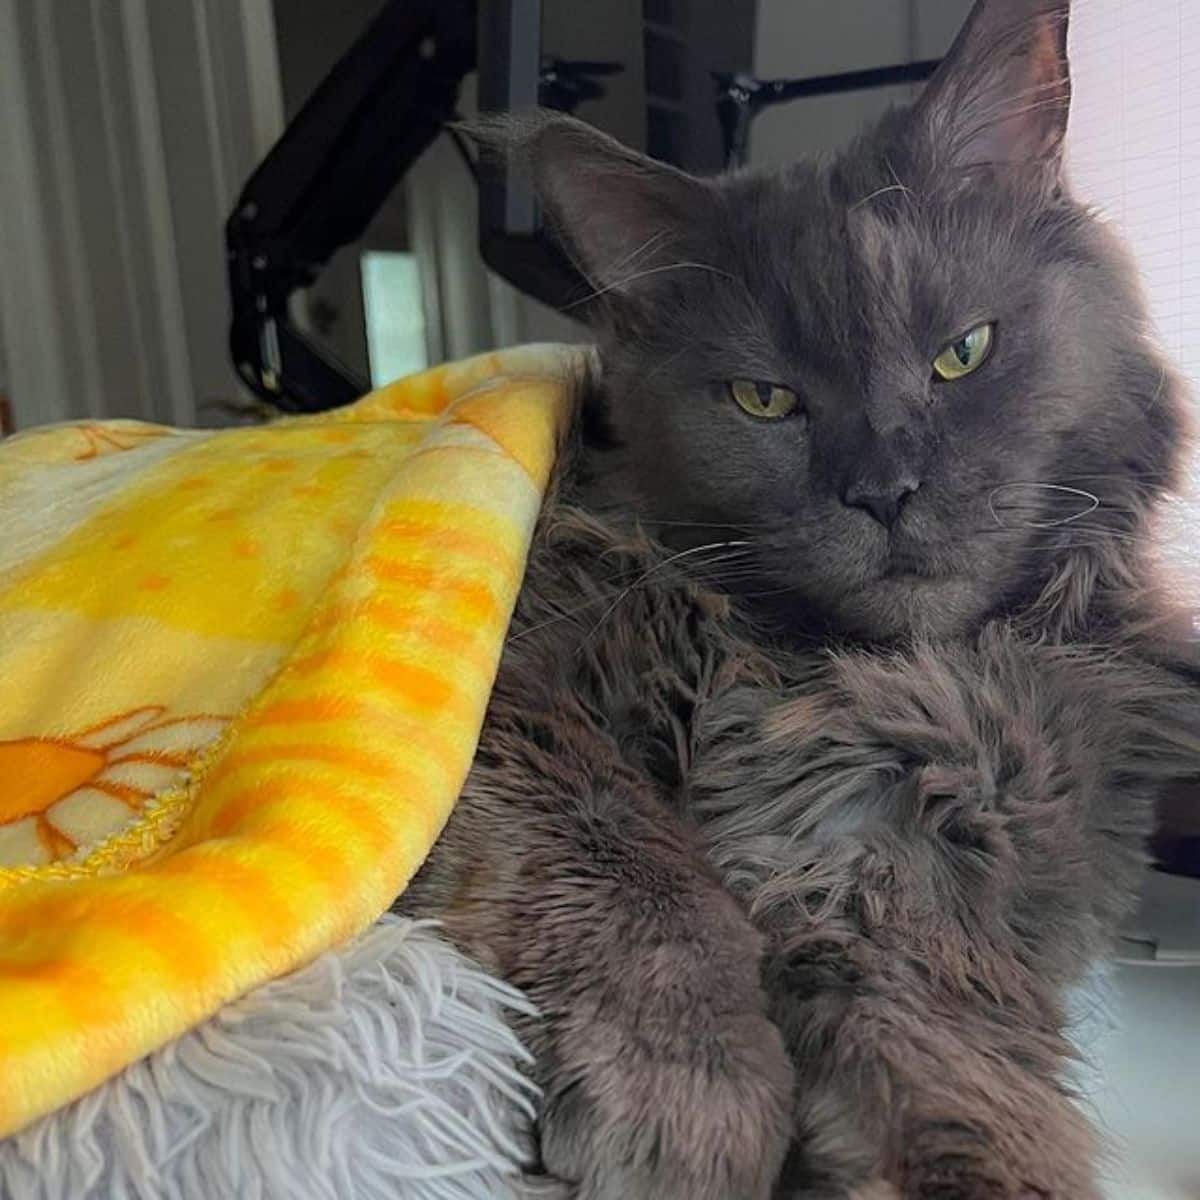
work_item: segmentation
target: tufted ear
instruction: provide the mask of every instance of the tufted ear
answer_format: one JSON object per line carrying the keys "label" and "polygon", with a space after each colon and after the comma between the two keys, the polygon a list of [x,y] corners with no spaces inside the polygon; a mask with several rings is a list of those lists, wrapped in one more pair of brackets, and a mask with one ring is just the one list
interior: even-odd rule
{"label": "tufted ear", "polygon": [[713,205],[712,188],[701,180],[638,153],[581,121],[558,114],[540,112],[481,118],[465,127],[485,152],[510,152],[529,169],[548,224],[593,289],[621,297],[635,296],[655,275],[680,263],[688,233]]}
{"label": "tufted ear", "polygon": [[921,123],[935,161],[951,167],[964,168],[1002,164],[1036,166],[1058,171],[1069,112],[1071,90],[1067,50],[1069,0],[978,0],[960,34],[914,108],[914,118]]}

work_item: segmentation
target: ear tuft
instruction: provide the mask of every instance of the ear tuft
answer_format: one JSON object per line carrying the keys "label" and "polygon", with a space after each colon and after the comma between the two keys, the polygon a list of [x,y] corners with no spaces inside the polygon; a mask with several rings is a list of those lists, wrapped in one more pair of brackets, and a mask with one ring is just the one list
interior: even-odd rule
{"label": "ear tuft", "polygon": [[978,0],[953,46],[913,110],[936,162],[954,168],[997,166],[1033,166],[1058,171],[1068,121],[1071,91],[1067,46],[1069,0]]}
{"label": "ear tuft", "polygon": [[689,227],[711,202],[710,188],[704,182],[636,152],[579,120],[559,114],[536,110],[529,113],[485,116],[461,127],[477,144],[483,156],[502,157],[530,173],[549,225],[593,289],[623,296],[636,293],[640,281],[650,278],[677,250]]}

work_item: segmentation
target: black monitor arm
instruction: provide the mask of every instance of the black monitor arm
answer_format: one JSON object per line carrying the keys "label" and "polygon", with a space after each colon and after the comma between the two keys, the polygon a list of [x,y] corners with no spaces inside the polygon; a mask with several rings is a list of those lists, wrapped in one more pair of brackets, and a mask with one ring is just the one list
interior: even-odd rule
{"label": "black monitor arm", "polygon": [[743,73],[712,73],[717,92],[717,110],[722,129],[727,167],[732,169],[746,165],[749,134],[752,121],[764,109],[796,99],[872,89],[876,87],[924,82],[934,73],[940,61],[935,59],[816,77],[765,80]]}
{"label": "black monitor arm", "polygon": [[476,62],[476,21],[474,0],[391,0],[319,86],[247,182],[225,229],[232,311],[230,349],[239,374],[251,389],[276,407],[290,412],[317,411],[349,402],[367,391],[367,383],[323,352],[294,328],[287,303],[295,290],[309,285],[338,248],[359,239],[392,188],[455,114],[459,85]]}
{"label": "black monitor arm", "polygon": [[[337,249],[359,239],[395,184],[455,115],[460,82],[479,62],[478,46],[488,49],[480,66],[480,99],[483,109],[505,107],[514,100],[569,110],[604,93],[606,77],[621,73],[621,63],[544,59],[540,47],[540,0],[390,0],[313,93],[247,182],[225,227],[232,318],[229,341],[233,362],[246,385],[275,408],[291,412],[321,411],[348,403],[365,393],[369,384],[304,336],[291,321],[288,301],[297,290],[310,285]],[[578,296],[580,280],[553,241],[543,236],[533,191],[500,164],[476,164],[481,200],[481,249],[486,263],[519,288],[547,303],[560,305]],[[815,79],[763,81],[744,74],[716,76],[717,102],[730,166],[744,160],[750,123],[762,108],[794,98],[926,78],[935,63],[919,63]]]}

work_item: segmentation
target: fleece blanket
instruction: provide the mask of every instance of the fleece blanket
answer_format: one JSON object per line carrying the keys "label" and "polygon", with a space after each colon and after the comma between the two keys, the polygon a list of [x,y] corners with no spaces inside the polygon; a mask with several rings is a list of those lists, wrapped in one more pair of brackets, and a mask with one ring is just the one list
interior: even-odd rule
{"label": "fleece blanket", "polygon": [[64,1104],[242,995],[359,933],[389,907],[437,838],[469,767],[580,359],[563,348],[531,347],[442,367],[382,389],[345,410],[246,430],[184,431],[123,422],[52,427],[0,443],[0,1136]]}
{"label": "fleece blanket", "polygon": [[179,1038],[131,1065],[82,1097],[0,1141],[0,1196],[10,1200],[482,1200],[564,1200],[564,1190],[545,1179],[527,1179],[521,1168],[533,1158],[534,1090],[523,1070],[529,1060],[505,1019],[531,1008],[517,993],[470,963],[428,926],[385,915],[366,934],[231,1003]]}

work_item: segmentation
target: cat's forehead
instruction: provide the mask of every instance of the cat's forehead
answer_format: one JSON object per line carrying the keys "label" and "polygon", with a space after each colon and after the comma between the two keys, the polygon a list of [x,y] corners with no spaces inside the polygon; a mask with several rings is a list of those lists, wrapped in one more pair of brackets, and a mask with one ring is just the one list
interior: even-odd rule
{"label": "cat's forehead", "polygon": [[804,164],[743,182],[731,206],[730,260],[719,263],[737,283],[713,275],[713,305],[698,317],[729,352],[746,357],[746,345],[770,347],[777,373],[806,367],[831,380],[861,381],[877,372],[917,370],[943,344],[978,323],[995,320],[1036,289],[1045,268],[1028,227],[1006,201],[960,189],[922,190],[902,182],[889,171],[862,171],[850,180],[832,168]]}
{"label": "cat's forehead", "polygon": [[1019,207],[980,188],[945,188],[906,182],[886,163],[850,173],[839,163],[826,168],[804,165],[767,177],[753,214],[759,226],[754,236],[743,239],[742,266],[796,320],[827,333],[867,321],[877,327],[954,320],[954,313],[984,302],[989,291],[1008,286],[1009,276],[1027,270],[1036,241]]}

